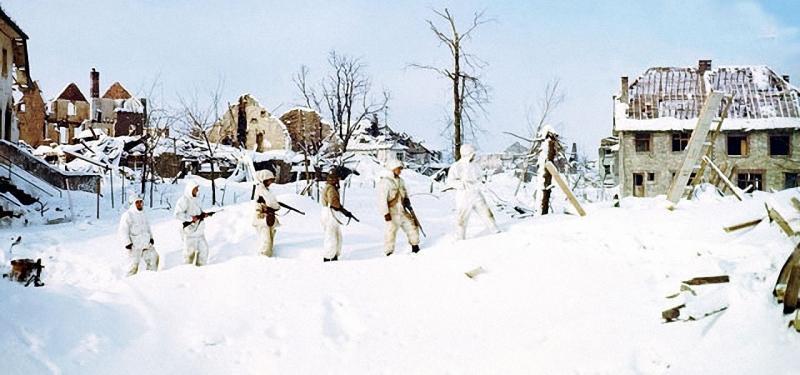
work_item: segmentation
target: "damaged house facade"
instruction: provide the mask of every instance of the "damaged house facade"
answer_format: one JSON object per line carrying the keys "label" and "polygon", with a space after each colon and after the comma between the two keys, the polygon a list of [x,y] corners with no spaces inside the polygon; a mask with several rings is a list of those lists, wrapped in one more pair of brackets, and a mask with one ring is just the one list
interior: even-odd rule
{"label": "damaged house facade", "polygon": [[393,158],[404,162],[413,168],[421,170],[427,166],[438,162],[441,158],[441,152],[431,150],[405,133],[396,132],[386,124],[381,125],[375,115],[371,120],[362,122],[356,131],[346,150],[357,154],[370,155],[382,163]]}
{"label": "damaged house facade", "polygon": [[216,122],[208,132],[208,137],[211,142],[240,147],[258,152],[263,152],[275,150],[290,150],[292,146],[291,138],[286,125],[264,108],[255,98],[248,94],[241,95],[236,104],[229,105],[222,117]]}
{"label": "damaged house facade", "polygon": [[[797,187],[800,170],[800,134],[796,133],[800,125],[800,91],[789,83],[789,76],[782,76],[765,66],[723,66],[712,68],[711,60],[700,60],[697,67],[674,68],[662,67],[650,68],[632,82],[626,77],[621,78],[621,93],[614,98],[613,136],[619,140],[619,145],[605,144],[611,156],[616,150],[617,162],[607,161],[610,167],[616,164],[622,196],[650,197],[665,194],[686,157],[686,148],[708,93],[713,90],[733,97],[713,147],[712,159],[732,182],[740,188],[766,191]],[[705,181],[714,172],[706,170]]]}
{"label": "damaged house facade", "polygon": [[145,124],[146,100],[134,97],[118,82],[114,82],[101,97],[99,87],[100,73],[93,68],[90,73],[90,97],[87,98],[76,83],[68,83],[48,105],[44,102],[42,93],[35,83],[23,96],[16,115],[20,125],[20,139],[33,147],[54,144],[72,144],[83,138],[95,138],[101,133],[111,136],[142,135]]}
{"label": "damaged house facade", "polygon": [[[0,138],[7,141],[14,142],[19,141],[20,131],[17,120],[13,92],[15,87],[24,94],[32,88],[33,84],[30,74],[27,46],[28,37],[16,23],[4,12],[0,9],[0,122]],[[23,105],[21,109],[26,112],[27,108]]]}

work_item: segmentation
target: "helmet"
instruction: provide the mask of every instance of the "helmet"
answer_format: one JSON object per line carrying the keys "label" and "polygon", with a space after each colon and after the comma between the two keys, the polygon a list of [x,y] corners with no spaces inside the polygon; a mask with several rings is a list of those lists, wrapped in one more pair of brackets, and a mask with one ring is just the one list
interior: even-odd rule
{"label": "helmet", "polygon": [[271,179],[275,179],[275,177],[274,173],[269,170],[265,169],[257,171],[255,176],[257,181],[259,181],[259,182]]}
{"label": "helmet", "polygon": [[137,194],[133,193],[135,194],[131,194],[128,199],[129,204],[133,204],[137,201],[143,200],[141,196]]}
{"label": "helmet", "polygon": [[460,146],[460,153],[462,158],[469,159],[474,156],[476,152],[474,147],[472,145],[468,144],[464,144]]}
{"label": "helmet", "polygon": [[397,168],[404,168],[404,165],[402,161],[395,159],[389,159],[386,163],[386,168],[389,170],[393,170]]}

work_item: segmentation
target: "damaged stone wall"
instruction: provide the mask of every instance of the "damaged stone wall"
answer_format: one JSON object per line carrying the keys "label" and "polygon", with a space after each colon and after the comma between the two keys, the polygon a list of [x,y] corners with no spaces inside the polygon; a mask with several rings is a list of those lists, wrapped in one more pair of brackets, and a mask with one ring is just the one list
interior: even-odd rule
{"label": "damaged stone wall", "polygon": [[324,140],[330,136],[332,132],[331,126],[323,121],[317,112],[309,109],[295,108],[283,114],[280,119],[286,126],[292,141],[292,150],[296,152],[302,152],[305,146],[313,149],[313,145],[319,145]]}
{"label": "damaged stone wall", "polygon": [[[736,173],[743,171],[751,171],[763,173],[764,183],[762,190],[783,190],[787,173],[800,173],[800,134],[791,129],[787,130],[753,131],[749,132],[724,131],[717,137],[712,159],[736,185]],[[623,196],[635,196],[634,174],[638,173],[643,175],[643,196],[650,197],[666,194],[675,173],[680,170],[687,151],[672,151],[673,132],[621,132],[621,159],[620,178]],[[790,152],[788,156],[770,156],[769,135],[786,135],[790,136]],[[728,155],[727,148],[728,135],[746,135],[747,155],[739,156]],[[643,135],[650,134],[650,151],[636,151],[636,133]],[[715,178],[715,173],[708,167],[705,172],[706,181]],[[649,179],[651,173],[653,180]]]}
{"label": "damaged stone wall", "polygon": [[33,147],[37,147],[45,143],[46,135],[46,117],[47,107],[37,83],[34,82],[29,90],[26,91],[17,105],[16,111],[18,124],[20,133],[20,139]]}
{"label": "damaged stone wall", "polygon": [[[245,109],[247,125],[246,138],[244,147],[249,150],[254,150],[258,152],[263,152],[273,150],[286,150],[291,148],[291,140],[287,128],[280,120],[273,116],[252,97],[246,94],[241,98],[245,105]],[[239,107],[238,101],[237,104],[231,105],[208,133],[209,140],[214,143],[219,143],[232,145],[236,143]]]}

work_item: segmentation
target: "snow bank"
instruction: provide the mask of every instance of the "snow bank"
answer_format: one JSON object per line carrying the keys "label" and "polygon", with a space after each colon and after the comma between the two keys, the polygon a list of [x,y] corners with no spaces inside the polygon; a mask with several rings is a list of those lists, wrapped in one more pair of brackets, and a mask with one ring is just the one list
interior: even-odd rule
{"label": "snow bank", "polygon": [[[420,254],[412,256],[400,233],[397,255],[382,256],[383,220],[376,212],[372,185],[354,183],[347,189],[345,205],[362,220],[345,227],[342,262],[321,263],[320,206],[310,198],[294,195],[294,184],[274,186],[280,200],[307,212],[305,216],[281,213],[274,259],[257,256],[256,236],[250,224],[249,184],[218,181],[225,189],[225,210],[207,220],[211,264],[200,268],[181,264],[178,224],[171,216],[171,206],[182,190],[183,182],[166,188],[149,213],[163,269],[124,278],[124,252],[114,233],[122,207],[104,213],[103,219],[36,228],[17,228],[0,232],[0,240],[23,235],[23,246],[13,251],[44,258],[46,287],[34,289],[0,281],[0,354],[6,373],[147,373],[260,374],[264,373],[515,374],[546,373],[678,374],[691,373],[794,373],[800,336],[786,326],[788,321],[770,295],[779,268],[796,243],[767,222],[729,235],[720,229],[734,221],[764,216],[764,200],[773,199],[783,206],[798,190],[755,195],[744,203],[725,198],[682,202],[675,211],[665,210],[656,199],[625,199],[619,209],[604,203],[587,205],[588,217],[557,214],[517,221],[496,210],[503,233],[487,235],[477,218],[470,223],[467,240],[454,242],[450,234],[454,221],[453,203],[446,194],[420,194],[413,199],[426,233]],[[698,321],[663,324],[660,315],[666,295],[677,292],[681,279],[727,273],[732,281],[722,295],[729,309]],[[487,186],[503,200],[513,200],[514,177],[496,175]],[[367,179],[381,167],[365,162],[358,167]],[[204,206],[209,208],[209,182],[199,178]],[[470,279],[464,273],[479,266],[486,271]],[[406,170],[403,175],[414,181],[416,176]]]}

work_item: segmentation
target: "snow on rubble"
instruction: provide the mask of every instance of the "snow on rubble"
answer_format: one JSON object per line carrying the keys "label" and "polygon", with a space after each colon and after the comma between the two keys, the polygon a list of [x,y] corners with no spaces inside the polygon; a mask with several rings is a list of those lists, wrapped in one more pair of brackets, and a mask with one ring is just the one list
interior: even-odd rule
{"label": "snow on rubble", "polygon": [[[257,257],[256,236],[251,224],[250,184],[219,180],[216,185],[225,187],[226,204],[218,215],[208,219],[209,266],[183,266],[177,224],[170,211],[186,181],[162,187],[154,208],[147,210],[162,260],[161,270],[126,278],[122,245],[116,237],[117,219],[126,207],[106,208],[101,220],[84,217],[70,224],[2,229],[0,246],[7,250],[13,236],[23,236],[11,255],[43,258],[45,288],[24,288],[14,283],[0,282],[0,348],[6,373],[102,374],[117,373],[192,373],[215,374],[307,373],[451,374],[606,373],[620,374],[753,373],[793,373],[799,340],[770,294],[778,270],[796,243],[766,221],[748,230],[726,233],[720,228],[764,215],[765,200],[784,202],[800,193],[796,188],[773,194],[757,193],[744,202],[704,193],[669,212],[660,198],[623,199],[618,209],[609,202],[587,203],[588,217],[557,213],[519,220],[495,208],[502,234],[489,234],[477,218],[471,221],[466,241],[453,241],[454,194],[413,171],[404,172],[413,202],[426,233],[420,254],[412,255],[401,234],[397,254],[384,258],[381,248],[384,222],[375,212],[374,181],[382,169],[363,158],[348,181],[343,204],[362,220],[345,227],[342,262],[321,263],[320,205],[308,197],[295,194],[302,188],[293,184],[274,186],[278,199],[307,213],[281,215],[274,258]],[[682,279],[721,274],[730,275],[730,286],[723,292],[728,309],[700,320],[664,324],[659,314],[671,303],[664,296],[677,292]],[[510,175],[495,175],[487,185],[489,201],[512,202],[517,181]],[[200,184],[205,207],[210,209],[210,181],[190,176]],[[470,279],[464,273],[479,267],[485,271]]]}

